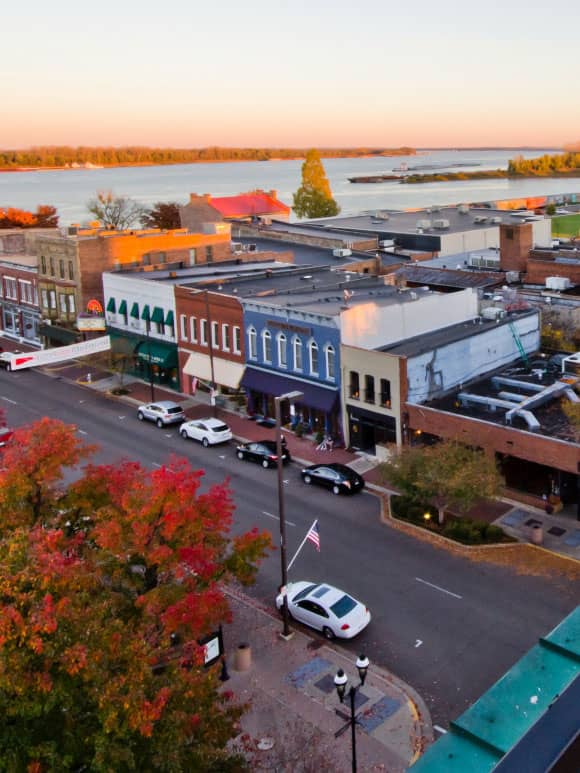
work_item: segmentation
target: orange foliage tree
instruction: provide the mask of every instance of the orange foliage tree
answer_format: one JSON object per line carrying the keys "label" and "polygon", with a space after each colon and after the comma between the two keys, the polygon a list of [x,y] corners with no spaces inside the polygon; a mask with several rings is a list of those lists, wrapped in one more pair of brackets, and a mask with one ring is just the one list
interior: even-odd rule
{"label": "orange foliage tree", "polygon": [[[17,432],[3,453],[0,475],[0,710],[0,769],[21,771],[241,771],[242,761],[226,749],[227,741],[236,734],[236,723],[243,710],[227,692],[220,692],[216,667],[205,668],[199,640],[230,616],[221,583],[233,579],[249,584],[270,545],[269,535],[254,530],[232,538],[230,532],[234,506],[226,483],[201,491],[202,472],[192,470],[186,460],[176,458],[153,472],[129,460],[116,465],[80,465],[95,449],[80,442],[74,428],[48,418]],[[75,481],[67,484],[73,469]]]}
{"label": "orange foliage tree", "polygon": [[17,228],[57,228],[59,219],[56,213],[56,208],[48,205],[39,205],[35,213],[11,207],[7,208],[0,208],[0,229]]}

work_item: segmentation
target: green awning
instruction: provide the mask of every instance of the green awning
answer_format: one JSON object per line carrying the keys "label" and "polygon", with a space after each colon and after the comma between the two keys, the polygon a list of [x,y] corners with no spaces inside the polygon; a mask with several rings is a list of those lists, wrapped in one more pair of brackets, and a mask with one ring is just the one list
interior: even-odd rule
{"label": "green awning", "polygon": [[39,325],[39,334],[53,341],[66,345],[75,343],[78,339],[78,332],[76,331],[54,325],[44,323]]}
{"label": "green awning", "polygon": [[150,309],[149,305],[145,304],[143,308],[141,314],[141,319],[146,321],[150,321]]}
{"label": "green awning", "polygon": [[130,315],[132,318],[139,319],[139,307],[137,302],[133,302],[131,310]]}
{"label": "green awning", "polygon": [[119,314],[124,315],[128,314],[127,313],[127,303],[124,299],[120,304],[119,309]]}
{"label": "green awning", "polygon": [[142,341],[137,348],[137,356],[141,359],[152,364],[158,365],[165,368],[172,368],[177,367],[178,363],[177,347],[174,345],[165,344],[161,342],[151,340],[149,341]]}
{"label": "green awning", "polygon": [[107,312],[116,313],[116,305],[115,298],[111,297],[108,302],[106,309]]}
{"label": "green awning", "polygon": [[172,327],[174,326],[174,314],[172,310],[170,310],[167,314],[165,321],[165,325]]}
{"label": "green awning", "polygon": [[164,323],[164,317],[163,310],[159,307],[154,307],[153,313],[151,319],[152,322],[160,324],[159,323]]}

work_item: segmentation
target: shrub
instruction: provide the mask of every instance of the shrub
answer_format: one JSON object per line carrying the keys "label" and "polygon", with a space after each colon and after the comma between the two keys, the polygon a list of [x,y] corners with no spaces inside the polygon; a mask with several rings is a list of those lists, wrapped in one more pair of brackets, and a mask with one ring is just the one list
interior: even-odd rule
{"label": "shrub", "polygon": [[320,445],[324,440],[324,434],[322,430],[318,430],[316,434],[315,441],[317,445]]}

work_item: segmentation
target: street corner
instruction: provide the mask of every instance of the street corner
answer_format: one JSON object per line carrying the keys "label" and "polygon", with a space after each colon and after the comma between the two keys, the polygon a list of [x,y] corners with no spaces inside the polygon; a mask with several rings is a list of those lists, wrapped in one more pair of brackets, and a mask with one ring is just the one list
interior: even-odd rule
{"label": "street corner", "polygon": [[[389,749],[390,753],[406,767],[413,763],[428,744],[423,729],[423,722],[415,701],[401,690],[369,675],[365,683],[356,688],[354,703],[358,727],[370,738]],[[344,659],[325,653],[314,657],[286,674],[284,681],[332,714],[348,719],[347,703],[340,704],[334,678]],[[355,687],[359,680],[348,674]],[[340,721],[337,717],[337,730],[340,729]]]}

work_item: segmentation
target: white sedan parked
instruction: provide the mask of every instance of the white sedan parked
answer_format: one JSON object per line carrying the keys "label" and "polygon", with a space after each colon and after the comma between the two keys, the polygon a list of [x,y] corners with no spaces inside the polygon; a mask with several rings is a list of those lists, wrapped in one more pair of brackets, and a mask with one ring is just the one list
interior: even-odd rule
{"label": "white sedan parked", "polygon": [[[313,583],[306,580],[287,584],[286,589],[289,612],[292,618],[322,632],[327,639],[332,639],[336,637],[348,639],[352,638],[362,631],[369,623],[372,616],[366,606],[342,591],[326,583]],[[276,599],[276,606],[280,611],[283,603],[283,596],[281,592]]]}
{"label": "white sedan parked", "polygon": [[205,447],[226,442],[232,439],[232,432],[228,425],[221,421],[215,418],[205,418],[185,422],[180,428],[180,434],[182,438],[196,440],[200,442]]}

